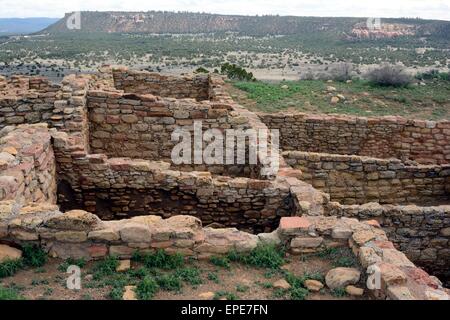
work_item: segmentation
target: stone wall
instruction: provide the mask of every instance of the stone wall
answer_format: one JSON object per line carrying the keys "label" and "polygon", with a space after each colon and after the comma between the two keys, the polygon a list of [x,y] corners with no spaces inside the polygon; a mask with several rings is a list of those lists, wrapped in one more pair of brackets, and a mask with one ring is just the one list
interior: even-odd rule
{"label": "stone wall", "polygon": [[404,161],[413,160],[422,164],[444,164],[450,162],[450,121],[442,121],[438,122],[419,120],[409,120],[399,117],[384,117],[372,118],[330,115],[317,115],[281,113],[277,114],[259,114],[262,121],[270,128],[280,129],[281,147],[285,150],[296,150],[308,152],[312,152],[368,156],[379,158],[389,158],[394,157]]}
{"label": "stone wall", "polygon": [[55,159],[50,140],[51,137],[45,124],[38,124],[34,125],[23,125],[16,128],[10,126],[3,128],[0,132],[0,200],[14,200],[20,203],[37,202],[43,202],[56,203]]}
{"label": "stone wall", "polygon": [[179,98],[177,99],[190,98],[200,101],[209,99],[209,76],[205,74],[195,75],[177,76],[163,75],[159,73],[155,73],[144,71],[129,70],[128,68],[122,67],[112,68],[115,89],[123,90],[127,93],[146,94],[152,94],[157,96]]}
{"label": "stone wall", "polygon": [[344,204],[360,204],[368,202],[378,202],[384,204],[405,204],[414,203],[421,204],[445,203],[450,201],[450,164],[442,165],[407,165],[396,159],[378,159],[366,157],[328,154],[293,151],[283,152],[283,156],[288,164],[303,172],[301,179],[311,184],[318,189],[331,195],[331,200],[340,202]]}
{"label": "stone wall", "polygon": [[4,96],[0,91],[0,129],[8,125],[26,124],[43,123],[47,123],[50,128],[56,128],[62,131],[71,132],[87,143],[88,129],[86,103],[86,94],[91,76],[82,76],[69,75],[64,78],[61,85],[50,84],[45,78],[34,78],[19,76],[9,78],[8,86],[3,89]]}
{"label": "stone wall", "polygon": [[423,267],[427,270],[443,280],[450,281],[450,205],[430,207],[381,205],[376,203],[370,203],[362,205],[340,205],[337,203],[332,203],[328,214],[332,216],[339,216],[367,220],[374,219],[378,221],[390,239],[398,249],[405,253],[411,261]]}
{"label": "stone wall", "polygon": [[[449,300],[449,295],[438,279],[432,277],[409,261],[403,253],[397,251],[377,224],[372,221],[364,223],[353,219],[330,217],[287,217],[281,219],[279,227],[272,233],[249,234],[233,228],[225,229],[203,228],[200,220],[190,216],[176,216],[164,220],[156,216],[147,216],[117,221],[102,221],[97,216],[85,211],[77,210],[61,213],[56,206],[48,204],[34,205],[22,207],[15,205],[13,201],[0,202],[0,240],[19,245],[29,242],[37,243],[47,251],[51,256],[63,259],[71,258],[91,260],[101,259],[109,255],[114,255],[120,258],[129,258],[136,252],[146,252],[157,250],[163,250],[169,253],[177,253],[194,258],[203,259],[225,254],[233,250],[240,252],[249,252],[262,244],[284,245],[293,254],[317,252],[330,248],[349,246],[359,261],[363,272],[374,274],[379,280],[379,287],[369,292],[377,299],[410,300]],[[359,279],[362,274],[356,269]]]}
{"label": "stone wall", "polygon": [[35,78],[20,76],[13,76],[8,81],[3,81],[3,88],[0,87],[0,129],[8,125],[29,123],[50,122],[53,115],[55,101],[61,98],[60,86],[51,84],[45,79],[39,77]]}
{"label": "stone wall", "polygon": [[166,216],[178,214],[188,214],[197,216],[206,223],[215,222],[229,226],[238,226],[244,229],[261,230],[272,229],[281,216],[290,215],[292,211],[289,186],[273,181],[244,178],[214,177],[208,172],[186,172],[170,170],[170,163],[142,160],[133,160],[129,158],[109,158],[103,154],[89,154],[80,146],[75,146],[76,140],[66,133],[53,131],[54,148],[58,165],[58,179],[66,182],[61,185],[58,197],[63,209],[74,207],[86,209],[108,219],[147,214],[156,214]]}

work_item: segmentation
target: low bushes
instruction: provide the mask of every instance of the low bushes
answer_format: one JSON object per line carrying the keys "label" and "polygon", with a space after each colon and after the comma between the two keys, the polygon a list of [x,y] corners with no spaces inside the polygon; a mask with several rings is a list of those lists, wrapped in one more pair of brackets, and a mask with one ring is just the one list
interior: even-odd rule
{"label": "low bushes", "polygon": [[372,84],[382,86],[405,87],[412,83],[412,76],[407,73],[403,67],[398,65],[385,64],[381,66],[374,69],[367,74],[368,79]]}

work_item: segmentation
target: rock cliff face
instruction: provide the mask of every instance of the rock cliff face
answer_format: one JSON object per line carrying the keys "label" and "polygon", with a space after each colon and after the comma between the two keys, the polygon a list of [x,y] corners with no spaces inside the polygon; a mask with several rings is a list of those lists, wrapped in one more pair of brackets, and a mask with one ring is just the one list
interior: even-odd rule
{"label": "rock cliff face", "polygon": [[359,23],[354,26],[351,32],[347,37],[349,40],[362,39],[376,39],[393,38],[403,36],[412,36],[416,35],[417,30],[416,26],[407,24],[382,23],[378,26],[374,26],[374,28],[368,28],[367,23]]}

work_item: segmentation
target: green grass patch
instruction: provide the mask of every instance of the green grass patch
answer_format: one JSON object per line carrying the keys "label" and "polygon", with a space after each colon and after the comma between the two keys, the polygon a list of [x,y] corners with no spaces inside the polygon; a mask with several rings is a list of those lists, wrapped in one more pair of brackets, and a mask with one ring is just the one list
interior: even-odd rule
{"label": "green grass patch", "polygon": [[227,269],[230,269],[231,265],[230,264],[230,260],[228,257],[224,256],[212,256],[209,261],[214,265],[220,267]]}
{"label": "green grass patch", "polygon": [[213,282],[218,284],[219,282],[220,284],[220,280],[217,274],[218,273],[213,272],[209,272],[207,276],[208,280],[212,281]]}
{"label": "green grass patch", "polygon": [[0,264],[0,278],[8,277],[12,276],[23,267],[23,262],[22,258],[17,260],[7,260],[1,263]]}
{"label": "green grass patch", "polygon": [[169,270],[180,268],[184,265],[184,259],[183,255],[177,253],[173,255],[168,254],[162,250],[159,250],[154,253],[150,253],[144,254],[137,252],[133,255],[132,259],[139,262],[143,263],[147,268],[157,268]]}
{"label": "green grass patch", "polygon": [[12,288],[6,288],[1,285],[0,286],[0,300],[22,300],[24,299],[16,289]]}
{"label": "green grass patch", "polygon": [[47,254],[44,250],[37,245],[33,244],[24,244],[22,248],[22,251],[23,261],[26,266],[35,267],[40,267],[44,266],[47,262],[48,259]]}
{"label": "green grass patch", "polygon": [[192,267],[188,267],[186,268],[180,269],[175,272],[176,275],[182,280],[194,286],[196,286],[202,284],[202,278],[201,280],[200,270]]}
{"label": "green grass patch", "polygon": [[182,283],[181,278],[174,274],[165,274],[160,276],[159,276],[155,279],[158,285],[162,290],[171,291],[180,291],[182,287]]}
{"label": "green grass patch", "polygon": [[106,258],[96,263],[93,268],[93,279],[95,280],[99,280],[105,277],[110,276],[116,273],[116,268],[118,267],[119,263],[119,259],[115,256],[107,256]]}
{"label": "green grass patch", "polygon": [[249,253],[242,253],[235,251],[231,251],[228,255],[229,260],[236,262],[238,262],[255,267],[262,268],[277,269],[285,263],[284,257],[285,253],[283,249],[277,246],[273,245],[259,245]]}
{"label": "green grass patch", "polygon": [[136,294],[139,300],[151,300],[159,289],[158,283],[157,283],[153,277],[147,276],[140,282],[138,284],[136,288]]}
{"label": "green grass patch", "polygon": [[335,297],[341,298],[342,297],[346,296],[347,294],[346,290],[344,289],[346,288],[336,288],[332,290],[331,289],[331,294]]}

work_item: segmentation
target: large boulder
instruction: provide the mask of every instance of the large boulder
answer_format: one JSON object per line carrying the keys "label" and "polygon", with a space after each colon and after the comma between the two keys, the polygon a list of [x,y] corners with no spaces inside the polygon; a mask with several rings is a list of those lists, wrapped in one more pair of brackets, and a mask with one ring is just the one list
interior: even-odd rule
{"label": "large boulder", "polygon": [[360,276],[360,271],[354,268],[348,268],[341,267],[330,270],[326,275],[325,279],[327,286],[331,289],[343,288],[349,285],[358,283]]}
{"label": "large boulder", "polygon": [[5,245],[0,245],[0,263],[2,263],[9,260],[17,260],[21,258],[22,256],[22,251],[12,247]]}

